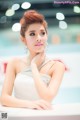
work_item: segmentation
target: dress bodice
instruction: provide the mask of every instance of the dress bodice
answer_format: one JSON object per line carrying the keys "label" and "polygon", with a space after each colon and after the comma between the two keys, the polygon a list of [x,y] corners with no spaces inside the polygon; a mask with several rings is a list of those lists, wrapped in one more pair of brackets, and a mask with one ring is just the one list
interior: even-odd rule
{"label": "dress bodice", "polygon": [[[20,99],[32,100],[36,100],[39,99],[39,96],[37,92],[33,78],[33,76],[32,71],[30,66],[28,67],[24,70],[17,74],[16,79],[15,77],[14,88],[14,96]],[[40,73],[40,77],[43,82],[47,85],[49,84],[51,77],[50,76],[46,74]],[[49,59],[45,61],[40,67],[41,70],[41,67],[47,63],[48,61],[49,63]]]}

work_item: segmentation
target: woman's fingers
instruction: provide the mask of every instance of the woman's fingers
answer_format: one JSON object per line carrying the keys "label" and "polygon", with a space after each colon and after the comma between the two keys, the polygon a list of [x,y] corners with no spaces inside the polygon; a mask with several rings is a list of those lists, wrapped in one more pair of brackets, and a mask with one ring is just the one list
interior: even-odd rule
{"label": "woman's fingers", "polygon": [[39,105],[35,104],[33,108],[34,109],[38,110],[42,110],[43,108]]}
{"label": "woman's fingers", "polygon": [[51,109],[52,107],[50,103],[46,101],[42,100],[41,99],[41,103],[42,103],[44,108],[47,109]]}
{"label": "woman's fingers", "polygon": [[43,110],[43,106],[42,108],[41,105],[37,104],[39,103],[35,101],[34,102],[30,102],[29,106],[28,107],[28,108],[38,110]]}
{"label": "woman's fingers", "polygon": [[51,104],[43,100],[41,100],[33,102],[36,104],[37,109],[42,110],[48,110],[52,109]]}
{"label": "woman's fingers", "polygon": [[38,67],[44,62],[45,58],[45,54],[43,53],[41,53],[37,55],[32,59],[32,63],[36,63],[36,64]]}

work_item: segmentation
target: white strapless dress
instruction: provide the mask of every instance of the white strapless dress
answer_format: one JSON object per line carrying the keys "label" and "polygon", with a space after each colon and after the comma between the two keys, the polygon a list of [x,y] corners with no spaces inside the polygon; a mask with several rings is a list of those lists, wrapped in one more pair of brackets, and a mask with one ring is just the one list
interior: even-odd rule
{"label": "white strapless dress", "polygon": [[[40,98],[36,89],[35,84],[33,78],[31,67],[26,68],[24,71],[23,71],[17,74],[16,79],[15,77],[14,88],[14,95],[16,98],[28,100],[38,100]],[[49,75],[40,73],[41,79],[46,85],[48,85],[50,81],[51,77]],[[44,65],[46,63],[45,61]]]}

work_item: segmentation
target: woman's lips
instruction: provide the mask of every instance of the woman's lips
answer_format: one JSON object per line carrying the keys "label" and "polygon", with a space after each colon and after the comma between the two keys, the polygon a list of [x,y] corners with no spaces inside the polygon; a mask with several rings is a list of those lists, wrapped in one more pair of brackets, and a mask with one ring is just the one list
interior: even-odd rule
{"label": "woman's lips", "polygon": [[39,43],[34,46],[42,46],[44,44]]}

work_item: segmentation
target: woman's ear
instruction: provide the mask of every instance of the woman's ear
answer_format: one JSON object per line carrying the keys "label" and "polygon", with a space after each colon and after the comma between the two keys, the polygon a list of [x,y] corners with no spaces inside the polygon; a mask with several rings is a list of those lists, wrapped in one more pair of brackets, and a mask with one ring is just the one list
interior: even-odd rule
{"label": "woman's ear", "polygon": [[24,44],[27,44],[25,37],[20,36],[20,38]]}

